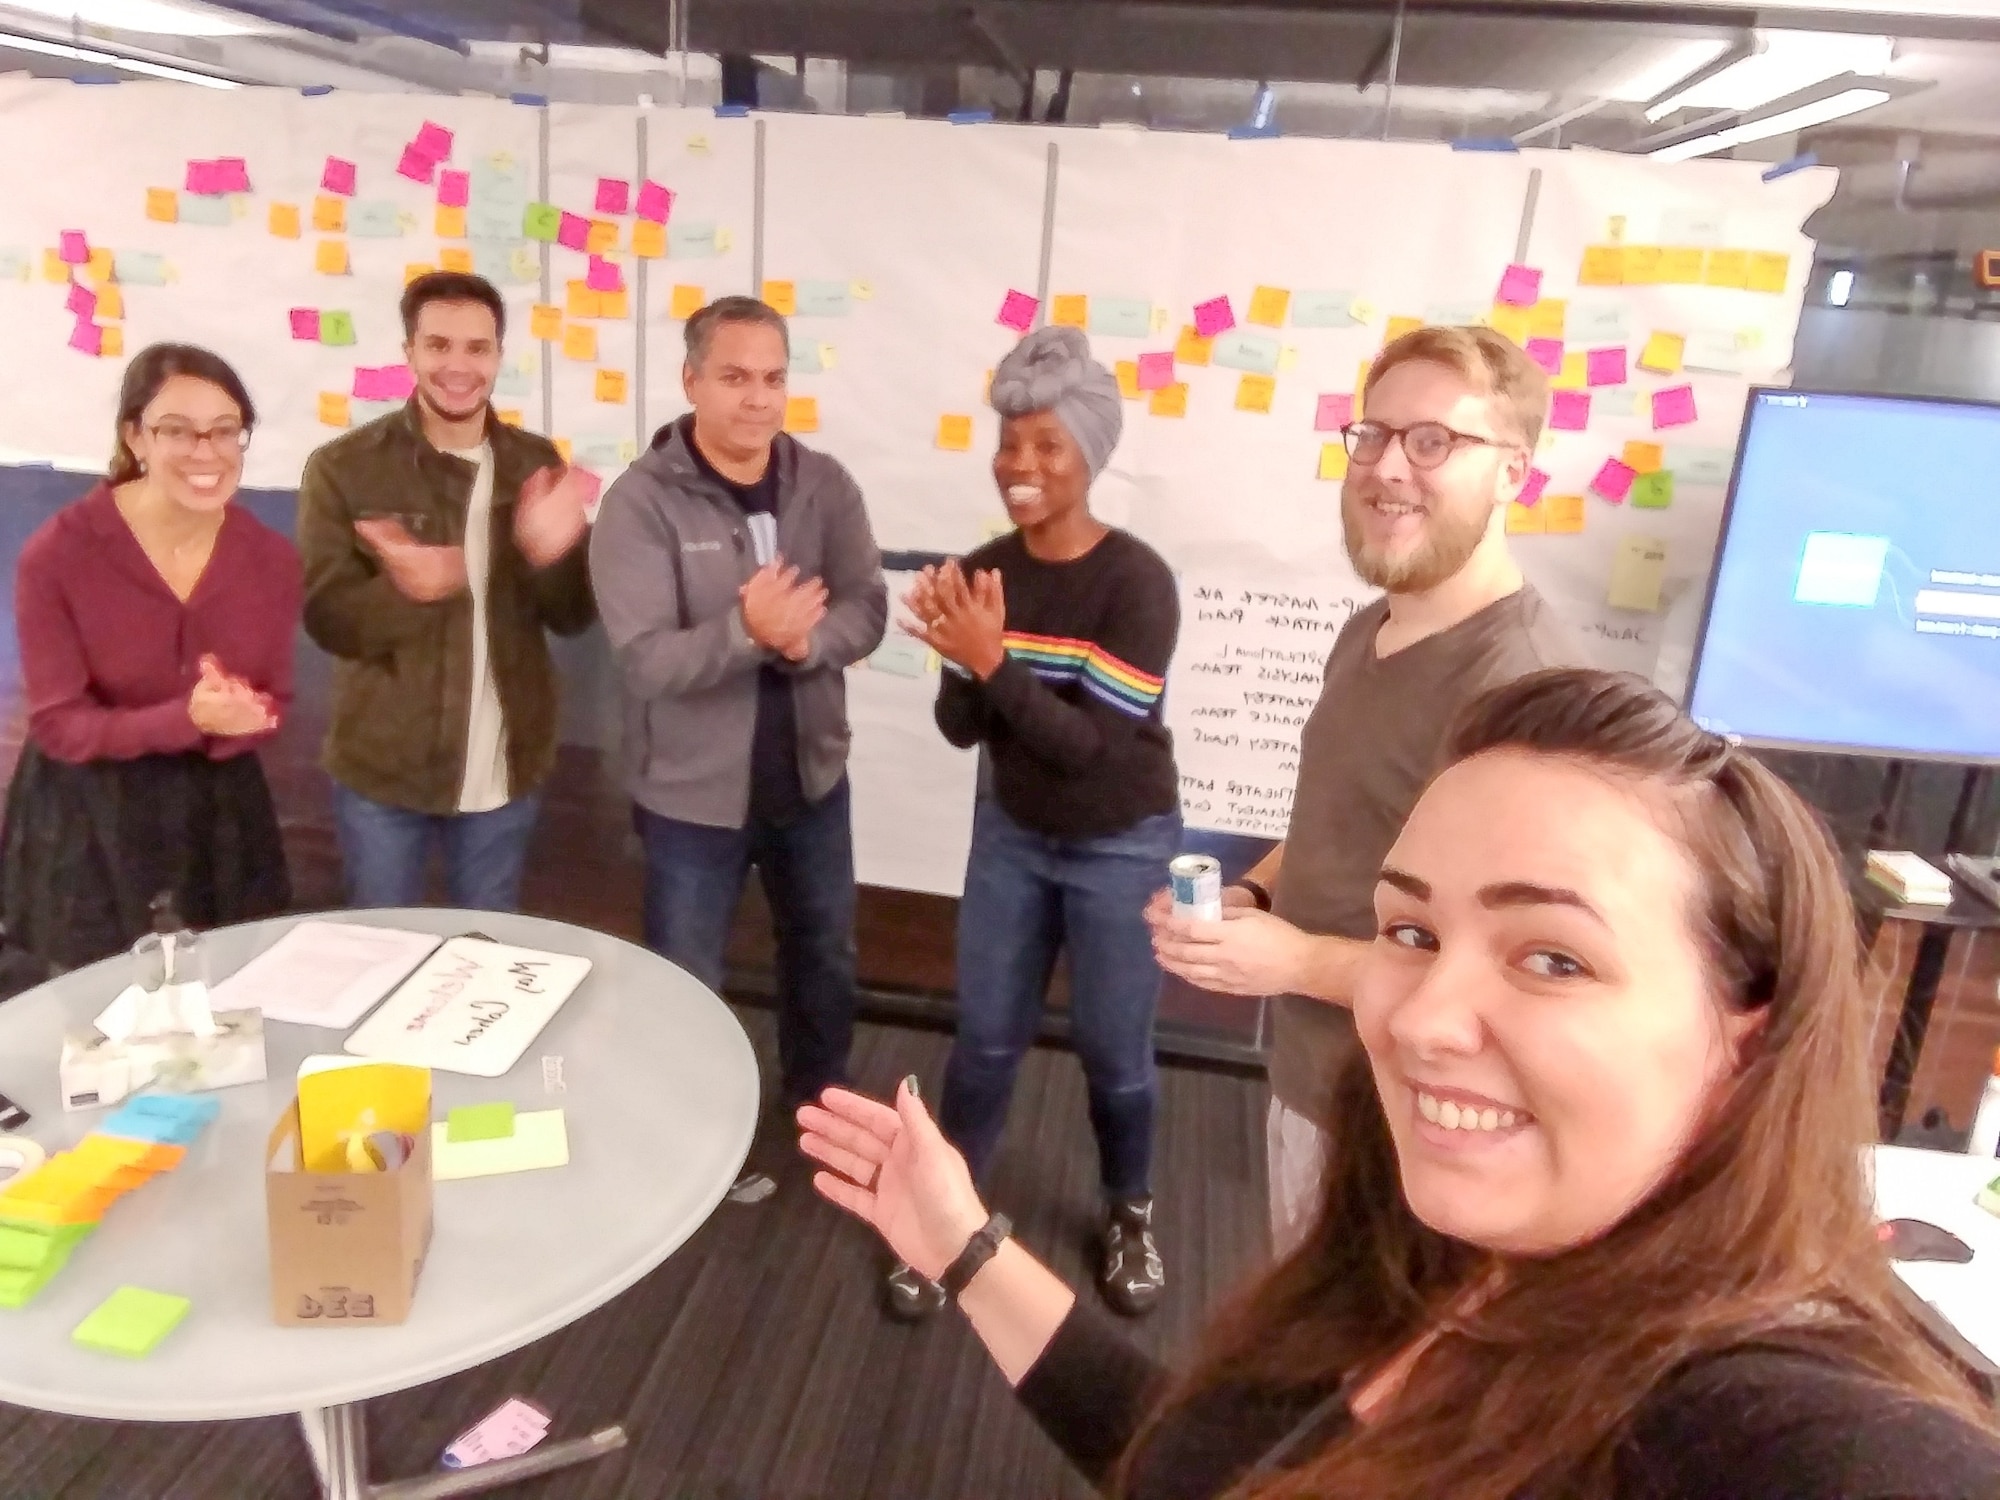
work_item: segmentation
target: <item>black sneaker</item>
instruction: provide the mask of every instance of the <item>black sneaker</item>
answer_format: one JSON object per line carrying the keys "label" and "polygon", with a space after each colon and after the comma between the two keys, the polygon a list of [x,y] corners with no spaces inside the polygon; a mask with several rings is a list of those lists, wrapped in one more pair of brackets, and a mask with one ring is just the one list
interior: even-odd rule
{"label": "black sneaker", "polygon": [[941,1285],[919,1274],[909,1265],[899,1261],[891,1269],[884,1281],[884,1307],[890,1317],[900,1322],[915,1323],[928,1319],[942,1310],[946,1303],[946,1294]]}
{"label": "black sneaker", "polygon": [[1098,1286],[1108,1305],[1128,1317],[1141,1317],[1154,1309],[1164,1292],[1164,1269],[1152,1228],[1153,1200],[1148,1198],[1115,1202],[1109,1210]]}

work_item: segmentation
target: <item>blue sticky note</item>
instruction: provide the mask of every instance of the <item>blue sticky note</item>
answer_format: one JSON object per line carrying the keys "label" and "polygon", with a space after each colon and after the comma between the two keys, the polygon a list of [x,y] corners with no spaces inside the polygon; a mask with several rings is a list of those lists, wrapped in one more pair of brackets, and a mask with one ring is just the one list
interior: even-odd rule
{"label": "blue sticky note", "polygon": [[1254,373],[1272,374],[1277,371],[1281,350],[1280,342],[1276,337],[1241,329],[1231,329],[1215,337],[1211,354],[1212,364]]}
{"label": "blue sticky note", "polygon": [[204,1125],[213,1120],[220,1112],[220,1101],[208,1095],[140,1094],[128,1100],[125,1108],[142,1113],[173,1119],[189,1120]]}
{"label": "blue sticky note", "polygon": [[134,251],[119,251],[114,253],[114,274],[117,282],[128,285],[165,285],[167,278],[167,264],[164,256],[154,252]]}
{"label": "blue sticky note", "polygon": [[790,374],[822,374],[825,368],[818,344],[807,342],[793,345],[788,366]]}
{"label": "blue sticky note", "polygon": [[1352,326],[1356,323],[1351,310],[1355,295],[1352,291],[1310,290],[1293,291],[1290,306],[1290,324],[1295,327],[1318,327],[1341,328]]}
{"label": "blue sticky note", "polygon": [[1152,332],[1152,304],[1150,299],[1112,296],[1092,296],[1089,302],[1088,330],[1092,335],[1129,338],[1148,338]]}
{"label": "blue sticky note", "polygon": [[227,196],[211,196],[183,193],[179,205],[178,222],[183,225],[199,225],[209,227],[226,227],[235,222],[231,199]]}
{"label": "blue sticky note", "polygon": [[846,317],[851,310],[850,283],[843,281],[807,280],[796,283],[796,317]]}
{"label": "blue sticky note", "polygon": [[347,233],[354,238],[389,238],[402,236],[403,230],[398,209],[394,202],[387,200],[355,200],[349,204],[347,211]]}
{"label": "blue sticky note", "polygon": [[713,258],[718,254],[716,225],[712,222],[683,223],[678,221],[670,221],[668,228],[669,258]]}
{"label": "blue sticky note", "polygon": [[22,280],[28,277],[30,263],[24,251],[9,248],[0,250],[0,280]]}
{"label": "blue sticky note", "polygon": [[1734,461],[1733,449],[1684,445],[1667,445],[1664,452],[1663,467],[1673,473],[1680,484],[1722,488],[1728,484]]}
{"label": "blue sticky note", "polygon": [[202,1126],[192,1121],[171,1119],[163,1116],[125,1110],[121,1110],[103,1122],[98,1128],[105,1133],[129,1139],[184,1146],[192,1144],[202,1132]]}
{"label": "blue sticky note", "polygon": [[540,252],[523,241],[478,240],[470,244],[476,273],[498,286],[520,286],[539,281]]}
{"label": "blue sticky note", "polygon": [[504,366],[497,375],[494,388],[496,396],[525,397],[531,393],[531,380],[527,371],[514,366]]}
{"label": "blue sticky note", "polygon": [[583,466],[600,472],[620,467],[624,462],[621,451],[623,444],[618,437],[597,435],[576,438],[572,449],[575,460]]}

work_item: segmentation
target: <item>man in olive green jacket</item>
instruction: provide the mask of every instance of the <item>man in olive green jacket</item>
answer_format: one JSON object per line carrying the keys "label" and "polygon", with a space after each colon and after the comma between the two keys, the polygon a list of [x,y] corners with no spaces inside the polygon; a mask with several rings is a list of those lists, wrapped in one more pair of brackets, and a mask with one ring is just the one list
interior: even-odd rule
{"label": "man in olive green jacket", "polygon": [[595,618],[584,540],[588,477],[565,467],[550,441],[497,421],[488,401],[500,363],[505,307],[488,282],[458,273],[433,273],[406,287],[402,309],[415,392],[407,406],[322,446],[308,460],[300,491],[299,543],[306,572],[305,629],[336,660],[332,718],[324,758],[335,783],[336,818],[350,906],[375,907],[419,904],[432,842],[443,842],[450,904],[477,909],[514,910],[544,782],[555,760],[560,705],[545,632],[580,633]]}

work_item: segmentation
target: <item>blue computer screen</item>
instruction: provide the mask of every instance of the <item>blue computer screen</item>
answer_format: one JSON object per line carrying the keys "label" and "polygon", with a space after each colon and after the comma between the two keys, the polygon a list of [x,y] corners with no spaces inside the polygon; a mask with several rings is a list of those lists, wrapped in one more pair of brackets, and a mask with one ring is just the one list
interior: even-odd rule
{"label": "blue computer screen", "polygon": [[2000,406],[1907,398],[1760,390],[1752,395],[1689,698],[1689,712],[1708,729],[1760,743],[1978,761],[2000,759]]}

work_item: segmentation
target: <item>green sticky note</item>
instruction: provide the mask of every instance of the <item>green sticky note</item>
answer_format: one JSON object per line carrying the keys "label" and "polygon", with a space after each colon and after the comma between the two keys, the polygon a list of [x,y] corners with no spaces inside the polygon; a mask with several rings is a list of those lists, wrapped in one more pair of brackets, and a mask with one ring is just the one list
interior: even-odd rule
{"label": "green sticky note", "polygon": [[186,1298],[135,1287],[120,1287],[81,1322],[72,1333],[72,1341],[82,1346],[133,1358],[147,1356],[184,1318],[192,1305]]}
{"label": "green sticky note", "polygon": [[1634,508],[1653,509],[1667,509],[1673,501],[1674,477],[1670,471],[1662,470],[1640,476],[1633,482],[1628,501]]}
{"label": "green sticky note", "polygon": [[558,237],[561,225],[561,210],[554,205],[538,202],[527,204],[522,221],[523,233],[530,239],[554,244]]}
{"label": "green sticky note", "polygon": [[0,1271],[20,1272],[37,1270],[52,1256],[68,1253],[52,1230],[24,1223],[0,1225]]}
{"label": "green sticky note", "polygon": [[0,1307],[15,1309],[25,1306],[63,1267],[67,1259],[67,1250],[49,1257],[36,1267],[19,1269],[0,1269]]}
{"label": "green sticky note", "polygon": [[807,280],[796,283],[797,317],[847,317],[851,310],[851,283],[844,281],[835,282],[829,281]]}
{"label": "green sticky note", "polygon": [[451,1140],[449,1123],[439,1122],[432,1124],[433,1178],[440,1181],[559,1167],[568,1163],[568,1147],[564,1112],[560,1109],[522,1112],[515,1116],[513,1132],[503,1138],[458,1142]]}
{"label": "green sticky note", "polygon": [[322,310],[320,317],[320,340],[323,345],[336,346],[350,346],[356,344],[356,332],[351,312],[336,310]]}
{"label": "green sticky note", "polygon": [[455,1107],[449,1111],[447,1119],[447,1139],[454,1143],[510,1138],[515,1128],[515,1110],[511,1102],[490,1103]]}

